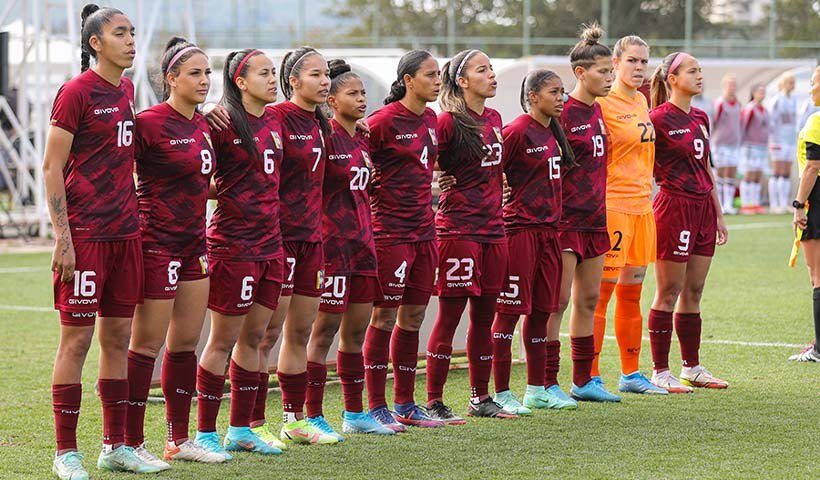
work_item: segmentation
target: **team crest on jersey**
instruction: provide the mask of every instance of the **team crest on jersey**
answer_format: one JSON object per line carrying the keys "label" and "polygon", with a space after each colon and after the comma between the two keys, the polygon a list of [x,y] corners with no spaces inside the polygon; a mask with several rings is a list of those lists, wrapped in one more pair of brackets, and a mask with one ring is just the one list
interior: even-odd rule
{"label": "team crest on jersey", "polygon": [[212,140],[209,134],[209,133],[203,131],[202,133],[204,138],[205,138],[208,143],[210,148],[213,149]]}
{"label": "team crest on jersey", "polygon": [[281,150],[282,148],[282,142],[278,132],[272,131],[271,130],[271,135],[277,149]]}
{"label": "team crest on jersey", "polygon": [[700,123],[700,128],[703,134],[705,139],[709,140],[709,134],[707,129],[705,125],[701,124]]}
{"label": "team crest on jersey", "polygon": [[321,269],[317,271],[316,284],[316,290],[321,290],[324,284],[324,271],[325,270]]}
{"label": "team crest on jersey", "polygon": [[503,139],[501,131],[498,127],[493,127],[493,130],[495,134],[497,139],[499,142],[503,142]]}
{"label": "team crest on jersey", "polygon": [[371,170],[372,170],[372,163],[367,152],[362,151],[362,157],[367,168]]}
{"label": "team crest on jersey", "polygon": [[433,145],[436,146],[438,145],[436,136],[435,129],[431,128],[428,128],[428,132],[429,134]]}
{"label": "team crest on jersey", "polygon": [[208,260],[206,255],[202,255],[199,257],[199,261],[201,270],[201,274],[205,275],[209,274],[209,267]]}

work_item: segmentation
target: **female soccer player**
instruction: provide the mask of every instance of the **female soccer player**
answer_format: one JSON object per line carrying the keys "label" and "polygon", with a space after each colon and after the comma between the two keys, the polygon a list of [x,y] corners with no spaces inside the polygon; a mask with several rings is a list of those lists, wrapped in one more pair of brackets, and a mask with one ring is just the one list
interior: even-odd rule
{"label": "female soccer player", "polygon": [[[135,54],[134,28],[127,16],[119,10],[88,4],[82,10],[82,73],[62,86],[54,101],[43,164],[43,173],[50,215],[56,239],[52,262],[55,309],[59,310],[61,322],[60,341],[54,364],[52,391],[57,447],[52,470],[61,479],[88,479],[77,445],[76,434],[82,393],[81,374],[93,335],[96,317],[99,312],[100,371],[97,384],[103,409],[103,449],[96,464],[101,470],[143,473],[158,472],[161,468],[145,462],[124,441],[128,389],[127,372],[128,344],[135,305],[143,301],[143,269],[136,196],[133,180],[134,85],[121,73],[132,66]],[[94,68],[89,68],[90,57],[97,59]]]}
{"label": "female soccer player", "polygon": [[327,103],[334,114],[331,123],[333,131],[329,139],[328,152],[323,190],[323,244],[325,260],[325,290],[320,300],[319,313],[308,344],[308,381],[306,407],[309,422],[325,423],[322,406],[327,374],[326,359],[336,333],[340,331],[337,355],[337,371],[341,379],[344,403],[342,430],[348,433],[370,433],[394,435],[395,431],[380,424],[367,412],[362,412],[362,395],[364,384],[364,365],[362,351],[366,329],[371,316],[374,301],[382,295],[378,286],[376,254],[373,238],[368,190],[371,173],[368,138],[356,129],[357,120],[364,118],[367,105],[366,93],[361,79],[344,60],[336,59],[329,62],[331,84]]}
{"label": "female soccer player", "polygon": [[274,101],[277,93],[275,71],[272,61],[260,50],[241,50],[228,54],[222,76],[225,88],[220,104],[230,112],[231,123],[228,128],[214,133],[213,141],[216,160],[214,179],[218,204],[208,228],[208,258],[211,276],[208,306],[212,312],[211,331],[200,361],[197,384],[199,421],[196,442],[208,450],[231,458],[219,445],[216,422],[225,380],[225,365],[230,356],[231,397],[230,424],[225,440],[225,449],[231,451],[250,451],[265,454],[280,454],[281,449],[262,440],[250,430],[250,418],[259,385],[259,358],[257,349],[273,311],[277,306],[283,279],[283,269],[278,192],[282,154],[281,126],[276,116],[265,110],[265,105]]}
{"label": "female soccer player", "polygon": [[[820,362],[820,241],[820,208],[806,210],[807,201],[820,205],[820,187],[816,181],[820,172],[820,112],[815,112],[809,118],[799,135],[798,148],[798,160],[801,172],[800,184],[796,198],[793,204],[795,234],[798,228],[802,230],[802,242],[813,289],[813,311],[815,338],[814,342],[800,353],[793,355],[788,359],[803,362]],[[811,105],[820,106],[820,68],[816,68],[811,78]]]}
{"label": "female soccer player", "polygon": [[[503,128],[503,167],[511,193],[503,208],[503,217],[509,252],[506,287],[498,298],[497,315],[492,329],[493,341],[493,364],[497,403],[507,411],[528,416],[533,408],[575,409],[578,404],[560,389],[547,358],[548,353],[558,353],[556,348],[549,352],[547,326],[549,316],[558,310],[561,281],[562,259],[557,226],[561,215],[561,173],[576,166],[573,152],[558,120],[564,107],[564,88],[560,77],[550,70],[540,69],[527,74],[521,84],[520,103],[525,113]],[[509,390],[510,372],[511,340],[518,318],[525,314],[522,330],[527,357],[527,386],[522,405]]]}
{"label": "female soccer player", "polygon": [[577,167],[562,171],[562,216],[559,224],[563,271],[558,311],[550,317],[547,333],[547,368],[554,383],[559,363],[559,330],[563,314],[571,298],[573,305],[570,321],[570,335],[573,368],[572,397],[579,400],[600,401],[620,401],[619,397],[606,391],[600,383],[591,380],[591,368],[594,355],[594,311],[598,301],[605,254],[610,247],[606,224],[607,135],[600,106],[594,99],[607,96],[614,79],[611,50],[599,42],[604,33],[596,23],[582,31],[580,42],[570,51],[570,61],[577,81],[565,104],[560,120],[574,154]]}
{"label": "female soccer player", "polygon": [[[441,427],[444,423],[432,419],[416,405],[414,395],[420,330],[434,285],[438,254],[436,242],[431,184],[438,155],[436,132],[437,116],[426,104],[437,99],[441,85],[439,64],[428,51],[414,50],[406,54],[398,61],[397,74],[383,108],[373,113],[367,120],[370,131],[370,149],[373,166],[370,196],[380,284],[383,297],[376,301],[373,316],[365,338],[364,357],[370,414],[383,425],[398,431],[404,431],[404,425],[423,427]],[[385,396],[388,356],[393,358],[395,419],[387,406]]]}
{"label": "female soccer player", "polygon": [[174,37],[167,44],[161,62],[164,102],[140,112],[136,118],[135,152],[138,180],[137,193],[143,249],[145,302],[136,307],[128,356],[129,397],[125,440],[144,461],[161,466],[167,465],[145,449],[143,428],[145,411],[155,361],[167,337],[167,345],[162,364],[161,384],[166,399],[167,439],[164,456],[168,460],[186,460],[210,463],[225,462],[225,456],[207,451],[189,439],[188,428],[191,401],[196,385],[196,347],[199,340],[207,306],[209,286],[206,250],[206,208],[210,179],[213,174],[215,158],[207,121],[195,110],[206,98],[210,85],[210,69],[207,57],[201,49],[179,37]]}
{"label": "female soccer player", "polygon": [[464,424],[465,420],[457,416],[443,402],[443,390],[449,368],[454,334],[466,305],[470,301],[470,322],[467,345],[471,390],[468,412],[470,416],[505,418],[516,418],[515,414],[505,411],[488,394],[492,355],[492,325],[497,297],[502,288],[507,260],[507,248],[501,213],[503,139],[499,112],[485,106],[486,99],[496,95],[497,81],[488,56],[479,50],[464,50],[443,66],[440,102],[444,113],[439,115],[436,134],[439,144],[438,164],[443,171],[455,177],[457,183],[441,195],[435,224],[439,241],[439,274],[438,279],[439,313],[428,343],[427,362],[427,376],[428,416],[450,424]]}
{"label": "female soccer player", "polygon": [[772,175],[769,180],[769,200],[771,213],[785,213],[789,210],[791,198],[791,171],[792,163],[796,157],[796,140],[798,131],[797,120],[797,99],[792,95],[795,85],[795,77],[790,73],[784,73],[779,80],[779,92],[775,97],[771,105],[771,115],[772,125],[769,143],[769,149],[771,154],[773,169]]}
{"label": "female soccer player", "polygon": [[[686,52],[676,52],[665,57],[652,76],[652,109],[650,116],[656,131],[655,165],[654,176],[660,190],[653,203],[658,235],[658,256],[655,270],[657,287],[648,323],[654,368],[651,383],[672,393],[692,392],[692,387],[726,388],[728,384],[708,372],[699,362],[701,327],[700,301],[716,244],[723,245],[728,241],[728,231],[724,222],[709,160],[709,119],[705,112],[691,106],[691,98],[703,92],[703,75],[699,62]],[[670,373],[668,359],[673,327],[679,338],[683,365],[680,381]]]}
{"label": "female soccer player", "polygon": [[621,361],[620,392],[667,394],[666,390],[654,386],[639,370],[639,362],[643,320],[640,307],[641,291],[647,265],[655,260],[656,246],[655,224],[650,201],[654,155],[655,130],[649,118],[647,99],[638,90],[647,75],[649,47],[639,36],[625,36],[615,43],[613,61],[617,76],[609,95],[597,99],[604,117],[608,143],[607,150],[608,162],[606,204],[607,225],[611,247],[604,260],[604,279],[594,317],[595,357],[591,372],[595,382],[601,382],[597,363],[605,331],[607,307],[614,290],[616,297],[614,320]]}
{"label": "female soccer player", "polygon": [[771,121],[769,113],[763,104],[766,93],[765,84],[756,84],[751,87],[750,102],[742,109],[741,120],[742,139],[741,144],[741,161],[739,169],[743,177],[740,188],[741,204],[741,213],[748,214],[762,213],[761,198],[763,173],[768,163],[768,142],[771,126]]}
{"label": "female soccer player", "polygon": [[717,98],[714,103],[714,114],[712,121],[711,156],[717,171],[717,180],[718,198],[721,199],[722,210],[723,214],[736,214],[734,203],[736,184],[736,173],[740,157],[741,127],[741,113],[742,107],[736,96],[736,78],[730,74],[723,77],[722,84],[722,96]]}

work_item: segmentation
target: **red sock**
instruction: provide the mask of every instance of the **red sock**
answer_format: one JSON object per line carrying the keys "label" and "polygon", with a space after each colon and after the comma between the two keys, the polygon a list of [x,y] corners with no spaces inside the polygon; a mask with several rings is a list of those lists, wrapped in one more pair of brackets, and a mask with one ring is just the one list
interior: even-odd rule
{"label": "red sock", "polygon": [[365,377],[368,393],[368,398],[369,408],[372,409],[386,405],[385,395],[391,332],[369,326],[366,333],[363,349],[363,354],[365,370]]}
{"label": "red sock", "polygon": [[520,315],[498,313],[492,326],[493,344],[493,358],[492,367],[494,379],[495,392],[501,392],[509,390],[509,384],[511,373],[511,365],[512,355],[511,348],[515,327],[518,321]]}
{"label": "red sock", "polygon": [[452,345],[455,332],[467,303],[467,297],[449,298],[439,296],[439,309],[437,318],[430,335],[427,348],[427,395],[428,403],[443,398],[443,387],[446,382],[452,354]]}
{"label": "red sock", "polygon": [[252,414],[252,423],[256,423],[261,424],[265,422],[266,418],[265,414],[266,408],[266,402],[269,386],[269,374],[266,370],[265,372],[259,372],[259,386]]}
{"label": "red sock", "polygon": [[229,370],[231,385],[230,425],[236,427],[249,427],[259,385],[259,379],[258,372],[244,369],[231,359]]}
{"label": "red sock", "polygon": [[70,450],[77,450],[76,432],[80,409],[82,394],[82,384],[56,384],[52,386],[52,397],[57,449],[58,452]]}
{"label": "red sock", "polygon": [[190,437],[188,432],[191,403],[196,387],[196,355],[194,351],[182,352],[171,352],[166,349],[161,368],[161,381],[162,389],[166,402],[167,439],[177,445]]}
{"label": "red sock", "polygon": [[654,370],[661,371],[669,369],[669,352],[671,344],[673,325],[673,316],[672,312],[667,312],[651,309],[648,319],[648,326]]}
{"label": "red sock", "polygon": [[313,418],[324,415],[322,407],[325,387],[327,380],[327,365],[315,362],[307,362],[307,374],[306,397],[305,405],[307,417]]}
{"label": "red sock", "polygon": [[586,385],[591,379],[591,367],[594,356],[594,335],[583,337],[570,337],[571,343],[571,353],[573,364],[573,384],[579,387]]}
{"label": "red sock", "polygon": [[522,327],[522,334],[526,353],[527,373],[527,381],[528,385],[539,386],[545,385],[546,351],[547,323],[549,316],[547,313],[533,310],[532,314],[525,316]]}
{"label": "red sock", "polygon": [[198,412],[198,432],[216,432],[216,422],[224,390],[225,379],[225,375],[216,375],[206,370],[200,365],[197,370]]}
{"label": "red sock", "polygon": [[282,372],[277,372],[277,375],[282,393],[283,413],[295,413],[299,414],[303,413],[307,383],[307,371],[296,374],[286,374]]}
{"label": "red sock", "polygon": [[471,397],[480,398],[488,395],[488,388],[492,365],[493,356],[492,327],[498,295],[471,297],[470,302],[470,320],[467,337],[467,351],[469,366],[469,372],[471,388]]}
{"label": "red sock", "polygon": [[357,413],[362,411],[362,397],[365,373],[362,353],[349,353],[337,351],[337,372],[340,378],[344,402],[344,410],[353,413]]}
{"label": "red sock", "polygon": [[124,443],[125,424],[127,411],[128,399],[128,379],[98,379],[98,383],[99,395],[101,400],[103,413],[103,443],[107,445],[116,445]]}
{"label": "red sock", "polygon": [[699,350],[701,338],[702,322],[700,313],[676,313],[674,322],[680,344],[683,366],[692,368],[699,365]]}
{"label": "red sock", "polygon": [[128,398],[125,433],[125,443],[130,446],[136,447],[142,444],[144,440],[144,421],[146,406],[155,360],[152,358],[133,351],[129,350],[127,362],[128,374]]}
{"label": "red sock", "polygon": [[419,342],[419,332],[415,331],[405,330],[396,325],[393,331],[391,342],[391,355],[393,364],[394,376],[394,403],[401,404],[414,403],[414,394]]}
{"label": "red sock", "polygon": [[548,388],[554,385],[558,385],[558,375],[560,368],[560,352],[561,344],[559,340],[545,342],[545,367],[544,386]]}

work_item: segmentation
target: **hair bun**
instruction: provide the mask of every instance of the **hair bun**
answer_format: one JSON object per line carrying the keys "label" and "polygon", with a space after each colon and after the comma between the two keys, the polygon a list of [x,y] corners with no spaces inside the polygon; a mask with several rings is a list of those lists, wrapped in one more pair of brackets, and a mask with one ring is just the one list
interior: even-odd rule
{"label": "hair bun", "polygon": [[595,22],[589,25],[585,25],[580,37],[588,45],[593,45],[597,44],[604,34],[603,30],[597,22]]}
{"label": "hair bun", "polygon": [[328,61],[328,65],[330,72],[329,77],[333,79],[339,76],[352,70],[351,66],[343,59],[332,59]]}
{"label": "hair bun", "polygon": [[174,36],[166,43],[164,51],[168,51],[169,50],[177,45],[184,43],[189,43],[185,38],[177,36]]}
{"label": "hair bun", "polygon": [[83,22],[91,15],[100,9],[101,8],[97,5],[92,3],[89,3],[84,6],[82,10],[81,17],[81,18]]}

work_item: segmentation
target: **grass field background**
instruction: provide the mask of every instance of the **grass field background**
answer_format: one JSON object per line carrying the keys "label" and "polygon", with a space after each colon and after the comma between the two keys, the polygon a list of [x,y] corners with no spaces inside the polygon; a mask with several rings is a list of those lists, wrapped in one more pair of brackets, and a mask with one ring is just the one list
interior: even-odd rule
{"label": "grass field background", "polygon": [[[820,365],[786,362],[796,348],[784,344],[803,344],[811,339],[811,293],[802,257],[794,270],[786,266],[791,240],[788,216],[731,217],[729,245],[718,249],[704,295],[702,364],[732,384],[727,391],[703,391],[663,398],[625,395],[621,404],[582,404],[576,412],[537,411],[533,417],[512,421],[470,420],[466,426],[413,431],[390,438],[351,435],[345,443],[332,446],[296,447],[275,458],[241,454],[230,464],[212,466],[178,463],[168,472],[151,478],[195,479],[218,478],[278,479],[293,478],[395,479],[412,478],[647,478],[815,478],[820,468],[817,426],[820,415]],[[3,379],[0,394],[0,479],[51,478],[50,467],[54,447],[49,378],[60,327],[56,313],[48,311],[52,301],[48,254],[0,254],[0,365]],[[93,394],[98,349],[91,351],[83,378],[84,394],[78,441],[93,479],[135,478],[131,475],[98,473],[94,466],[100,446],[101,414],[99,401]],[[468,395],[467,370],[452,371],[445,393],[447,403],[464,414]],[[155,403],[148,407],[146,431],[150,449],[159,454],[164,437],[164,407]],[[601,362],[603,377],[612,391],[617,389],[618,358],[615,340],[606,340]],[[329,386],[324,411],[333,424],[340,428],[341,391],[338,385]],[[569,341],[564,337],[560,381],[566,390],[570,384]],[[281,413],[279,394],[269,395],[269,418],[278,426]],[[511,385],[521,396],[525,385],[525,367],[515,366]],[[651,270],[644,289],[645,316],[655,288]],[[645,340],[640,361],[644,372],[651,371],[649,346]],[[219,431],[227,429],[227,400],[220,415]],[[423,400],[425,376],[418,377],[417,400]],[[674,339],[671,359],[679,359],[679,349]]]}

